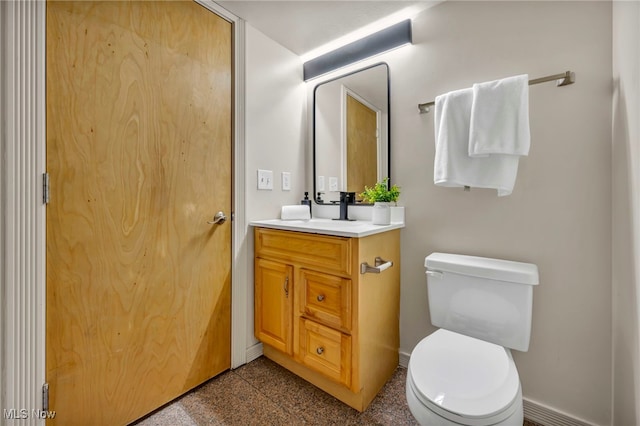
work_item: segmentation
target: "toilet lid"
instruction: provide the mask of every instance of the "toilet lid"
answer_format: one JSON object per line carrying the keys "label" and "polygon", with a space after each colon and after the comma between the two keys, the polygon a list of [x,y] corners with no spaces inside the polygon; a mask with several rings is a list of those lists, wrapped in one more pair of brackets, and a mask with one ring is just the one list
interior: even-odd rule
{"label": "toilet lid", "polygon": [[440,329],[418,343],[411,355],[409,370],[417,396],[427,405],[436,405],[451,413],[468,418],[481,418],[493,416],[503,411],[511,405],[519,392],[519,377],[510,352],[498,345],[448,331]]}

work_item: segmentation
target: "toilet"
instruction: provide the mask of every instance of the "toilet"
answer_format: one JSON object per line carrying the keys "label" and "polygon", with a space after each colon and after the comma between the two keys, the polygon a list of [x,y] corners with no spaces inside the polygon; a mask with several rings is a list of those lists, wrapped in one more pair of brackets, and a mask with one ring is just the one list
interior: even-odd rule
{"label": "toilet", "polygon": [[537,266],[533,264],[463,255],[442,253],[434,253],[426,257],[425,261],[431,322],[440,329],[420,341],[411,353],[407,372],[406,395],[411,413],[421,425],[523,425],[522,385],[510,350],[527,351],[529,346],[532,312],[533,287],[539,283]]}

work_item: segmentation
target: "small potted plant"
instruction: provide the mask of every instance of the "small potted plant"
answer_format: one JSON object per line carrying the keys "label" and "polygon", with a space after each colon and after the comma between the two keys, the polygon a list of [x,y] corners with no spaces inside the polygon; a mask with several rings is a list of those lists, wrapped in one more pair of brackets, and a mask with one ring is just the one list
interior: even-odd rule
{"label": "small potted plant", "polygon": [[389,178],[385,177],[381,182],[377,182],[372,188],[365,186],[365,190],[360,195],[365,203],[373,203],[372,223],[378,225],[390,225],[390,207],[391,203],[396,203],[400,194],[400,188],[395,184],[389,187]]}

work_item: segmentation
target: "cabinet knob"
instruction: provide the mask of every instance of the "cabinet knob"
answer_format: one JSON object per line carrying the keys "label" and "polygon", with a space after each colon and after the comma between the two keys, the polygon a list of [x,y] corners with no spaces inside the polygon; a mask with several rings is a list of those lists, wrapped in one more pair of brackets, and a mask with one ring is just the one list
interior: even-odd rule
{"label": "cabinet knob", "polygon": [[316,349],[316,353],[319,355],[322,355],[324,351],[324,347],[319,347]]}
{"label": "cabinet knob", "polygon": [[317,296],[317,301],[320,302],[324,301],[325,299],[325,295],[321,294]]}

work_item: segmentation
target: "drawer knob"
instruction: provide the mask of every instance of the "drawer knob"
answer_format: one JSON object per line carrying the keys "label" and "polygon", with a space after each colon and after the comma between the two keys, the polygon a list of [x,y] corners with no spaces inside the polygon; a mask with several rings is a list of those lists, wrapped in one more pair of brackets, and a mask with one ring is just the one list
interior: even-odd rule
{"label": "drawer knob", "polygon": [[325,295],[321,294],[317,296],[317,301],[320,302],[324,301],[325,299]]}
{"label": "drawer knob", "polygon": [[316,353],[319,355],[322,355],[324,351],[324,347],[319,347],[316,349]]}

